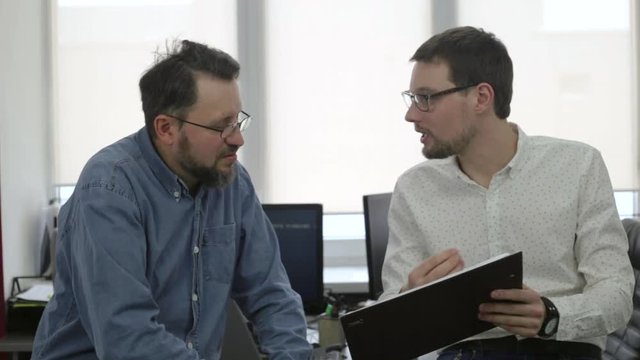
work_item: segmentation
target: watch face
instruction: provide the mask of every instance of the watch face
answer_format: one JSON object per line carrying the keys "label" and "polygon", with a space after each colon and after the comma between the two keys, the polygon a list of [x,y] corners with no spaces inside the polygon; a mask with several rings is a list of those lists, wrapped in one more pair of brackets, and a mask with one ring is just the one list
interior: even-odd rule
{"label": "watch face", "polygon": [[558,325],[558,318],[554,318],[550,319],[546,326],[544,330],[545,333],[549,335],[553,335],[555,332]]}

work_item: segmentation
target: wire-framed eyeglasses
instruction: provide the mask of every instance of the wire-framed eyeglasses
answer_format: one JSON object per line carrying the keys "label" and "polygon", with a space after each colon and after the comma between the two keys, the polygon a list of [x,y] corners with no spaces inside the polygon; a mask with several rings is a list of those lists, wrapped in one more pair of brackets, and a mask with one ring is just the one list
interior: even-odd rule
{"label": "wire-framed eyeglasses", "polygon": [[165,114],[167,116],[177,120],[181,122],[185,123],[216,132],[220,133],[220,137],[224,140],[233,134],[236,129],[238,129],[242,132],[247,129],[252,120],[252,116],[243,111],[240,111],[237,116],[237,121],[223,127],[213,127],[200,124],[196,123],[171,115]]}
{"label": "wire-framed eyeglasses", "polygon": [[439,97],[465,90],[472,87],[477,86],[477,84],[470,85],[460,86],[429,94],[413,94],[408,90],[401,93],[404,101],[408,108],[410,108],[412,104],[416,106],[417,109],[421,111],[426,112],[430,111],[431,107],[431,101]]}

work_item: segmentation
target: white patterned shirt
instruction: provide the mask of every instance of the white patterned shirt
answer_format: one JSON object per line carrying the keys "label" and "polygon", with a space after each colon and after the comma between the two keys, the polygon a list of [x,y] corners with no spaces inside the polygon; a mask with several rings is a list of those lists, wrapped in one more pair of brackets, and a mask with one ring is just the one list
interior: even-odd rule
{"label": "white patterned shirt", "polygon": [[[448,248],[458,248],[467,267],[499,254],[523,251],[524,284],[552,300],[559,310],[560,321],[555,340],[588,342],[604,348],[606,335],[625,325],[631,314],[634,277],[628,256],[628,241],[615,206],[611,183],[602,157],[596,149],[582,143],[539,136],[528,137],[519,128],[517,153],[506,167],[494,175],[487,189],[476,183],[461,171],[454,156],[439,160],[428,160],[406,171],[399,179],[393,194],[389,214],[389,241],[383,268],[383,299],[395,296],[406,282],[412,269],[427,258]],[[510,335],[497,327],[473,338],[486,338]]]}

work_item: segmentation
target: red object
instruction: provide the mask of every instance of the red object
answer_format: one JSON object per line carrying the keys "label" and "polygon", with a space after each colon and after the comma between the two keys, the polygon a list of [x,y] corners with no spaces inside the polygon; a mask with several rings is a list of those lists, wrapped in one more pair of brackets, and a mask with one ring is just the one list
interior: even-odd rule
{"label": "red object", "polygon": [[[3,337],[6,333],[6,303],[4,293],[4,286],[3,265],[2,242],[2,235],[1,206],[0,208],[0,299],[2,299],[2,306],[0,306],[0,337]],[[1,200],[0,204],[1,205]]]}
{"label": "red object", "polygon": [[[2,235],[1,206],[0,207],[0,298],[2,301],[2,306],[0,306],[0,337],[4,337],[6,334],[6,303],[4,295],[4,286],[3,267],[2,244]],[[8,360],[8,354],[0,354],[0,360]],[[1,200],[0,204],[1,205]]]}

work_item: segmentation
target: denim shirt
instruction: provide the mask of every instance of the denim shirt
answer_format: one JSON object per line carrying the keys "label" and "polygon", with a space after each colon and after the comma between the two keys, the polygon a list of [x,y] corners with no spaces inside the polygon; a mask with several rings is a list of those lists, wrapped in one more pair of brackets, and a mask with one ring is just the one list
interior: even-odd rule
{"label": "denim shirt", "polygon": [[263,212],[246,170],[238,164],[236,180],[224,188],[202,188],[193,198],[185,185],[162,161],[144,129],[101,150],[85,166],[72,196],[60,211],[54,290],[55,294],[46,307],[35,337],[33,359],[203,359],[212,360],[219,359],[226,318],[226,303],[232,297],[255,326],[262,349],[273,359],[309,359],[312,350],[306,340],[306,326],[300,298],[291,288],[280,257],[277,239],[272,226]]}

